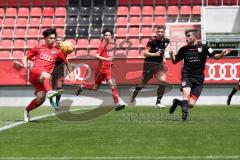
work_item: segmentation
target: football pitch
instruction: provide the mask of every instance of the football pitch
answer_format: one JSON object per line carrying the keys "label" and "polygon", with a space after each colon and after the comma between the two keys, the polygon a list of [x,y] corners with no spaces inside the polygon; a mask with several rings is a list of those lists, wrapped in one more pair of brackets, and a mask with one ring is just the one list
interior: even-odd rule
{"label": "football pitch", "polygon": [[[162,109],[158,109],[151,107],[129,107],[119,112],[112,111],[100,117],[86,121],[64,121],[53,115],[47,116],[54,112],[51,108],[42,106],[31,113],[31,117],[38,117],[43,115],[47,115],[28,123],[22,123],[23,115],[23,107],[0,107],[0,129],[4,126],[19,123],[17,126],[6,130],[0,131],[0,159],[50,159],[72,159],[106,159],[111,160],[120,159],[172,159],[240,159],[240,106],[198,106],[190,111],[190,120],[185,122],[181,122],[181,111],[179,107],[173,115],[168,114],[168,108]],[[80,106],[73,109],[80,109],[79,111],[75,111],[74,114],[79,114],[90,111],[87,109],[81,110]]]}

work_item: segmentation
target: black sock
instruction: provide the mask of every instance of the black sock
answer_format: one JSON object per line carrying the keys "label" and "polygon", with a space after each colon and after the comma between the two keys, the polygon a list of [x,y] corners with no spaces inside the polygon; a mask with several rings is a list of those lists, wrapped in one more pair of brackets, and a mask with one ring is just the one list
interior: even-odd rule
{"label": "black sock", "polygon": [[238,90],[238,88],[234,87],[231,92],[229,96],[233,96]]}
{"label": "black sock", "polygon": [[[56,95],[56,104],[58,105],[60,101],[61,97],[61,93],[60,95]],[[63,88],[59,87],[56,89],[59,90]]]}
{"label": "black sock", "polygon": [[162,85],[162,84],[158,86],[157,95],[157,102],[155,103],[161,103],[161,100],[165,91],[165,85]]}
{"label": "black sock", "polygon": [[141,87],[137,86],[137,88],[136,86],[133,92],[133,98],[135,98],[136,97],[140,90],[142,90],[143,87]]}
{"label": "black sock", "polygon": [[182,100],[181,104],[182,110],[184,113],[188,113],[189,104],[187,100]]}

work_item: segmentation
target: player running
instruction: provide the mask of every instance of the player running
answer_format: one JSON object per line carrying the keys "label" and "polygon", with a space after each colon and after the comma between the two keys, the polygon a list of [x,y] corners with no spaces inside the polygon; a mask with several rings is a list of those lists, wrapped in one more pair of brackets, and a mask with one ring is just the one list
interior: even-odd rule
{"label": "player running", "polygon": [[88,84],[80,85],[75,94],[78,96],[83,90],[83,89],[94,90],[98,90],[103,80],[106,80],[107,82],[110,86],[112,90],[112,95],[115,105],[115,111],[117,111],[121,110],[125,108],[125,105],[121,105],[119,102],[119,97],[116,84],[112,78],[112,69],[113,54],[114,46],[110,43],[112,38],[112,31],[108,29],[104,29],[106,30],[103,30],[103,40],[98,49],[97,53],[95,57],[98,59],[99,59],[99,68],[96,73],[96,77],[95,82],[94,84]]}
{"label": "player running", "polygon": [[171,107],[169,111],[170,114],[174,113],[175,109],[179,104],[182,108],[182,120],[185,120],[184,121],[188,119],[188,109],[193,107],[197,101],[202,91],[204,79],[204,71],[207,58],[208,57],[212,57],[215,59],[219,59],[228,54],[231,52],[231,49],[225,49],[219,54],[214,54],[214,53],[213,49],[208,47],[206,44],[202,44],[200,41],[198,44],[196,37],[197,33],[197,29],[186,29],[185,32],[186,39],[187,45],[180,48],[177,54],[175,56],[171,50],[170,52],[170,56],[173,64],[174,63],[175,64],[183,60],[181,87],[183,98],[183,100],[174,99]]}
{"label": "player running", "polygon": [[25,68],[29,68],[27,61],[31,59],[33,59],[33,65],[31,69],[30,70],[30,81],[34,87],[35,88],[35,92],[36,98],[32,100],[30,104],[25,108],[24,113],[24,121],[28,122],[30,119],[29,112],[34,109],[38,107],[43,103],[44,103],[46,96],[46,92],[47,94],[47,98],[50,99],[59,94],[61,94],[61,90],[59,91],[54,91],[52,90],[52,86],[51,73],[55,65],[55,63],[57,59],[61,59],[63,61],[67,68],[70,73],[72,70],[70,66],[63,53],[56,48],[54,46],[55,38],[57,34],[55,29],[47,29],[43,32],[43,36],[45,40],[45,44],[43,45],[36,46],[32,49],[27,52],[27,53],[22,59],[23,64]]}
{"label": "player running", "polygon": [[[55,63],[55,66],[52,73],[52,80],[53,88],[57,90],[63,90],[63,86],[64,78],[64,63],[61,59],[57,59]],[[57,94],[56,96],[56,100],[54,103],[53,99],[50,99],[50,102],[52,106],[54,106],[58,107],[59,105],[60,100],[61,98],[61,94]],[[55,46],[56,48],[60,50],[60,45],[64,40],[64,38],[60,36],[57,36],[55,40],[56,45]],[[65,58],[67,58],[67,55],[70,53],[64,53]]]}
{"label": "player running", "polygon": [[169,39],[165,38],[165,31],[166,27],[162,25],[161,25],[156,28],[156,36],[155,36],[148,42],[144,52],[145,59],[144,64],[142,77],[141,84],[135,87],[135,88],[130,98],[130,104],[133,105],[135,104],[135,99],[138,94],[145,86],[148,82],[148,81],[154,77],[158,79],[160,83],[158,87],[157,94],[157,100],[155,106],[161,108],[165,108],[165,106],[161,104],[161,100],[165,91],[166,75],[166,70],[167,72],[165,65],[166,61],[165,56],[165,50],[168,45],[171,41]]}
{"label": "player running", "polygon": [[240,78],[239,81],[238,85],[237,85],[234,87],[233,88],[231,92],[228,96],[227,103],[227,105],[230,105],[232,97],[239,89],[240,91]]}

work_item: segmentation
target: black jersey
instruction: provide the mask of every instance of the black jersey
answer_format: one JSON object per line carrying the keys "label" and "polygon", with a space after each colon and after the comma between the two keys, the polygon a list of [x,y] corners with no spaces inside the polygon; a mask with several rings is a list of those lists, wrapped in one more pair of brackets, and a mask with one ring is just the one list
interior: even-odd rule
{"label": "black jersey", "polygon": [[152,39],[148,41],[146,48],[147,50],[148,48],[150,53],[155,53],[160,50],[164,53],[159,56],[150,57],[146,57],[145,59],[145,63],[146,62],[162,63],[163,62],[163,58],[165,50],[165,49],[168,45],[170,41],[169,39],[165,38],[163,40],[159,40],[157,37],[153,37]]}
{"label": "black jersey", "polygon": [[198,45],[191,46],[187,45],[180,48],[176,56],[175,55],[177,63],[183,59],[184,61],[182,68],[182,75],[186,75],[192,77],[198,77],[202,79],[204,79],[204,75],[205,65],[208,55],[210,57],[214,56],[213,51],[213,50],[206,45],[201,43],[196,44]]}

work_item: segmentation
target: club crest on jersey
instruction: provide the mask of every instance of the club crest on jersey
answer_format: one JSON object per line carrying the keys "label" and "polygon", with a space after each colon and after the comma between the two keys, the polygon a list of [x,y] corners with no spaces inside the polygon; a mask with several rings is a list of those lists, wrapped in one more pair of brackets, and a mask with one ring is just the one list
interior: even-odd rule
{"label": "club crest on jersey", "polygon": [[202,48],[198,48],[198,52],[202,53],[200,52],[202,52]]}
{"label": "club crest on jersey", "polygon": [[182,83],[183,88],[186,84],[186,82],[184,80]]}
{"label": "club crest on jersey", "polygon": [[50,52],[53,54],[51,55],[57,54],[57,52],[55,51]]}

